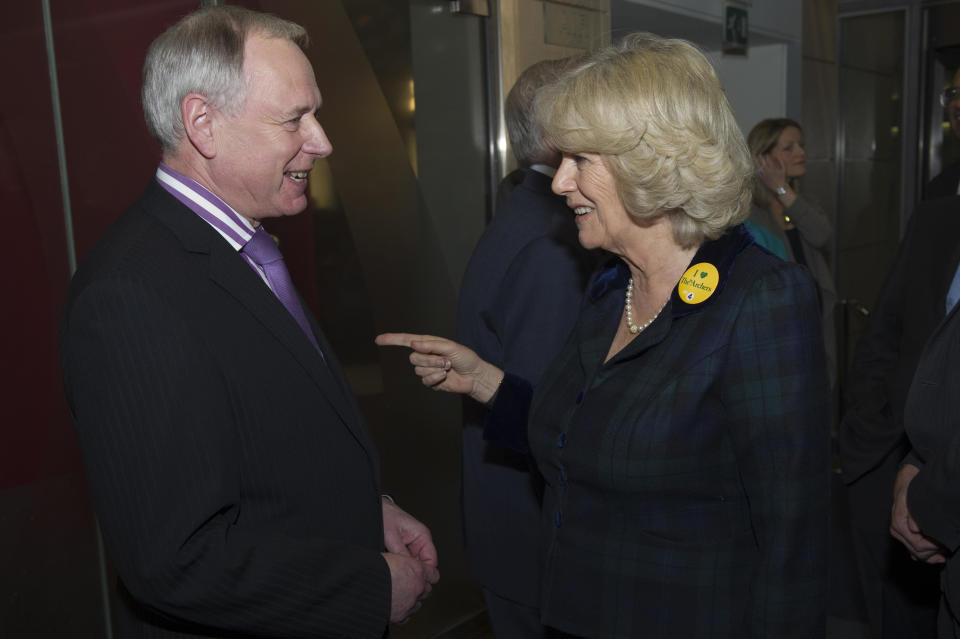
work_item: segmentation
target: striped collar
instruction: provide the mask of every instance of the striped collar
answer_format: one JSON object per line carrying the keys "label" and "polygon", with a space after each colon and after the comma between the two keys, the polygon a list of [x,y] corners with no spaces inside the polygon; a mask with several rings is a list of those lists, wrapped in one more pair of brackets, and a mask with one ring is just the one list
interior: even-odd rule
{"label": "striped collar", "polygon": [[210,191],[194,180],[161,163],[156,172],[156,178],[162,187],[206,222],[224,238],[238,252],[252,237],[256,230],[251,223]]}

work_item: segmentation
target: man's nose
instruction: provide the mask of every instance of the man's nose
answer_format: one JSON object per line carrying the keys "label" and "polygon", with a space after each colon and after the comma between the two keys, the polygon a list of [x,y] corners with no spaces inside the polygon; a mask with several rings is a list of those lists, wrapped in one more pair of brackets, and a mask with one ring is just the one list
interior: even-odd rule
{"label": "man's nose", "polygon": [[303,152],[320,157],[325,157],[330,155],[333,149],[332,145],[319,121],[314,117],[307,118],[306,127],[305,140],[303,146]]}

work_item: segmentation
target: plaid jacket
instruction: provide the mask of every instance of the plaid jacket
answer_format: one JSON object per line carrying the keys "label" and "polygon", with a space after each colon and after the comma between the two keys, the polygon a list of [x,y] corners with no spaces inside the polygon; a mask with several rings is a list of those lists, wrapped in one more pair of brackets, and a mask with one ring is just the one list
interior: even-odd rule
{"label": "plaid jacket", "polygon": [[529,442],[546,482],[541,535],[543,622],[577,636],[613,638],[820,637],[824,636],[829,465],[829,396],[815,285],[805,268],[781,261],[753,244],[751,236],[740,227],[701,247],[691,264],[706,262],[717,267],[720,282],[711,295],[699,304],[684,303],[678,288],[661,316],[607,363],[603,362],[623,311],[627,269],[619,260],[597,274],[570,340],[537,387],[530,412]]}

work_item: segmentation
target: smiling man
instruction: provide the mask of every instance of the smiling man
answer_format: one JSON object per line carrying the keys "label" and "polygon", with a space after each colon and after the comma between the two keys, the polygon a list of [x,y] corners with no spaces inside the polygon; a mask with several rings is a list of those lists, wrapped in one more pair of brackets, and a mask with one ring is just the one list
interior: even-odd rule
{"label": "smiling man", "polygon": [[436,552],[428,529],[380,494],[378,456],[328,342],[294,290],[277,246],[260,225],[265,218],[295,215],[306,209],[308,176],[314,161],[333,151],[317,116],[322,99],[310,64],[303,52],[308,37],[300,25],[244,9],[222,6],[191,13],[152,43],[144,67],[143,103],[148,126],[163,148],[162,162],[142,197],[118,220],[82,265],[69,289],[62,334],[62,359],[67,396],[82,445],[87,472],[107,551],[119,575],[118,637],[262,636],[381,637],[389,621],[400,622],[415,611],[438,578]]}

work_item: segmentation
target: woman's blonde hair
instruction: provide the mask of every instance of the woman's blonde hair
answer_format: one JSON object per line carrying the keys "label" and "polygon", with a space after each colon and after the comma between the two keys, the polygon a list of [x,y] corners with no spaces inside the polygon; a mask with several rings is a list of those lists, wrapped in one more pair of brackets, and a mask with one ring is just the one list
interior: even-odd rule
{"label": "woman's blonde hair", "polygon": [[549,143],[563,153],[601,153],[616,182],[618,193],[627,212],[637,220],[648,220],[665,213],[672,222],[674,239],[685,249],[719,237],[728,228],[743,221],[748,216],[753,168],[747,147],[714,70],[703,54],[689,42],[638,32],[589,56],[537,95],[537,115]]}
{"label": "woman's blonde hair", "polygon": [[[754,126],[748,134],[747,142],[752,158],[768,154],[774,150],[783,131],[790,127],[798,128],[802,135],[803,130],[800,124],[790,118],[773,118],[763,120]],[[774,198],[768,188],[759,179],[755,179],[752,186],[753,202],[760,207],[769,208]],[[797,178],[787,178],[788,185],[795,191],[797,190]]]}

